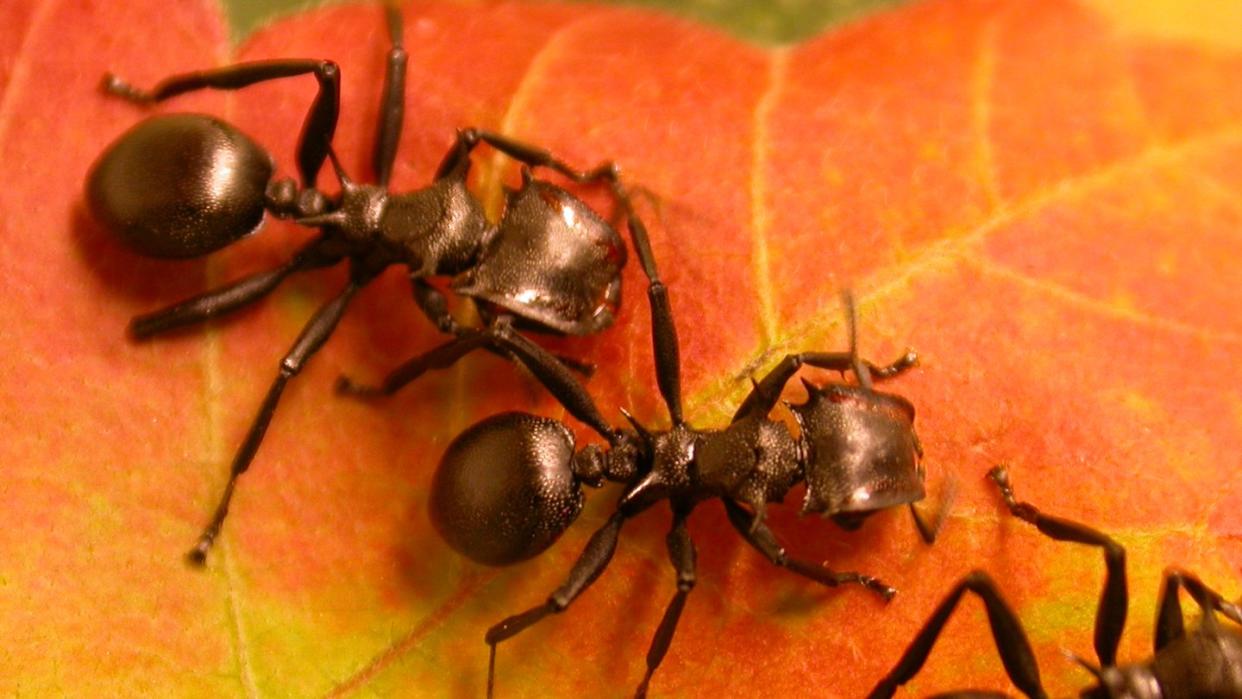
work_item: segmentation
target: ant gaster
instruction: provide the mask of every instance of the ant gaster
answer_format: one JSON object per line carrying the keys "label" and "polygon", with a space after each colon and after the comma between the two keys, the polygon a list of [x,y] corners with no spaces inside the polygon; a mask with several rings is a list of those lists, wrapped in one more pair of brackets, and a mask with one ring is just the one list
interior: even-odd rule
{"label": "ant gaster", "polygon": [[[862,360],[857,353],[853,303],[846,295],[851,350],[844,353],[812,352],[788,355],[757,383],[724,429],[697,429],[683,421],[679,394],[661,391],[673,425],[665,430],[648,429],[623,410],[633,429],[611,429],[577,379],[567,372],[540,378],[571,414],[603,436],[609,448],[591,444],[577,451],[572,433],[556,420],[515,412],[493,416],[467,429],[449,446],[433,478],[430,511],[433,524],[454,550],[482,563],[501,566],[533,557],[551,545],[579,514],[583,500],[580,484],[598,487],[608,480],[625,484],[614,512],[590,539],[565,581],[545,602],[492,626],[485,635],[490,648],[488,691],[493,692],[496,646],[551,614],[563,611],[608,567],[625,521],[663,500],[671,505],[673,524],[666,540],[678,587],[649,646],[646,672],[636,692],[641,697],[668,649],[688,594],[696,582],[695,550],[685,522],[693,509],[707,499],[720,499],[736,532],[774,564],[827,586],[858,584],[889,600],[896,591],[873,576],[841,571],[790,556],[764,522],[766,503],[779,502],[799,481],[808,484],[802,512],[824,514],[850,530],[878,510],[908,503],[925,541],[933,541],[943,513],[929,524],[912,505],[925,496],[921,449],[913,427],[914,407],[903,397],[873,390],[872,381],[892,378],[917,364],[913,351],[884,367]],[[787,383],[803,365],[855,374],[857,384],[805,384],[810,398],[790,407],[800,429],[796,438],[785,423],[768,418]],[[661,328],[674,329],[669,308],[652,307],[658,386],[678,385],[680,373],[675,332],[661,341]]]}
{"label": "ant gaster", "polygon": [[[1215,697],[1242,697],[1242,629],[1221,625],[1215,614],[1219,613],[1242,626],[1242,609],[1227,601],[1192,574],[1172,567],[1165,572],[1155,625],[1154,656],[1143,662],[1118,666],[1116,655],[1125,624],[1128,602],[1124,548],[1108,536],[1081,523],[1044,514],[1033,505],[1015,499],[1006,468],[996,467],[990,473],[1012,515],[1034,525],[1041,533],[1057,541],[1067,541],[1099,547],[1104,551],[1106,570],[1104,587],[1096,613],[1094,643],[1098,667],[1078,657],[1079,663],[1095,676],[1095,685],[1080,692],[1087,699],[1193,699]],[[1019,618],[1003,599],[995,582],[986,573],[976,570],[957,583],[933,613],[894,668],[870,693],[870,699],[886,699],[917,674],[965,591],[975,592],[984,602],[992,633],[1008,677],[1026,697],[1043,698],[1047,695],[1041,683],[1038,666]],[[1186,632],[1179,592],[1187,591],[1202,611],[1200,625]],[[1003,694],[960,691],[936,695],[945,699],[1004,696]]]}
{"label": "ant gaster", "polygon": [[[577,183],[605,183],[627,213],[630,201],[611,162],[580,172],[545,151],[477,128],[460,130],[428,187],[398,194],[387,189],[402,127],[407,54],[402,46],[400,14],[388,7],[390,38],[373,166],[376,185],[357,183],[347,177],[330,147],[339,111],[339,69],[332,61],[301,59],[250,62],[169,77],[147,92],[109,75],[104,81],[105,92],[145,105],[204,88],[234,90],[261,82],[310,74],[318,81],[318,93],[304,121],[297,152],[300,181],[273,178],[272,158],[235,127],[207,115],[183,114],[150,117],[114,141],[94,165],[88,177],[87,196],[91,210],[104,227],[143,254],[159,257],[197,257],[220,249],[257,230],[267,214],[318,229],[318,234],[282,265],[133,320],[130,334],[139,340],[219,316],[260,300],[291,273],[349,262],[349,280],[341,292],[317,311],[286,355],[237,452],[215,514],[190,553],[190,560],[201,564],[222,526],[238,478],[252,462],[286,384],[330,336],[355,294],[389,265],[406,265],[417,305],[451,340],[395,369],[378,388],[358,387],[343,379],[338,388],[352,393],[392,393],[426,370],[443,366],[478,348],[512,357],[530,343],[514,331],[514,326],[574,335],[595,333],[611,324],[620,298],[620,272],[626,260],[625,246],[613,227],[567,190],[532,176],[531,168],[548,168]],[[499,223],[490,224],[477,197],[466,188],[471,152],[484,143],[524,164],[522,187],[510,193]],[[429,277],[450,277],[453,291],[480,302],[486,328],[463,327],[449,314],[444,294],[427,281]],[[327,196],[316,187],[317,174],[329,159],[342,186],[339,195]],[[629,230],[644,263],[651,258],[645,231]],[[532,362],[560,363],[557,357],[541,352]],[[544,366],[531,366],[537,372],[555,371]],[[663,288],[655,279],[652,288],[657,295]]]}

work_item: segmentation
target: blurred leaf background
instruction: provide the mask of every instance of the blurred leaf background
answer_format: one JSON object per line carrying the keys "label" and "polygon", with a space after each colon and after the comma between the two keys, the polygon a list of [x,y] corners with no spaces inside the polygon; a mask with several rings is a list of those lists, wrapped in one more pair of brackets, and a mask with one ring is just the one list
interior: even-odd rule
{"label": "blurred leaf background", "polygon": [[[628,5],[660,9],[716,26],[738,37],[765,44],[792,43],[814,36],[832,25],[855,18],[867,12],[895,6],[909,0],[621,0],[604,4],[595,0],[573,0],[601,4]],[[320,0],[222,0],[235,42],[243,40],[250,32],[280,16],[294,13],[308,8],[331,4]]]}

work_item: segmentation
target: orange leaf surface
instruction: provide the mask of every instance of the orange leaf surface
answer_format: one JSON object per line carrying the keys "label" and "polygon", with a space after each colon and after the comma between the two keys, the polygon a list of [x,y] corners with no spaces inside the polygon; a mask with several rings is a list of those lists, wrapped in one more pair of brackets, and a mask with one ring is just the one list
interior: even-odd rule
{"label": "orange leaf surface", "polygon": [[[874,574],[902,590],[888,607],[859,589],[825,590],[767,564],[731,531],[719,505],[705,504],[691,521],[700,578],[652,693],[663,696],[861,696],[890,666],[952,580],[977,566],[993,573],[1028,624],[1050,694],[1068,694],[1089,679],[1058,651],[1086,653],[1103,564],[1097,552],[1049,542],[1004,515],[982,475],[996,462],[1008,462],[1021,497],[1110,531],[1129,548],[1132,618],[1122,655],[1146,657],[1161,567],[1182,564],[1236,598],[1241,586],[1242,306],[1237,250],[1242,241],[1242,51],[1171,21],[1176,37],[1152,33],[1150,17],[1062,2],[943,0],[909,5],[790,48],[762,49],[664,15],[587,5],[421,2],[404,7],[410,61],[406,129],[394,181],[399,190],[425,184],[457,125],[482,125],[547,146],[575,164],[617,158],[631,181],[655,194],[643,207],[682,332],[688,417],[698,426],[722,425],[756,376],[789,351],[844,348],[838,289],[857,290],[864,353],[880,360],[917,347],[924,364],[892,385],[917,405],[933,502],[950,473],[961,490],[940,542],[924,548],[903,512],[880,514],[854,535],[797,514],[796,496],[772,512],[772,526],[799,555]],[[487,626],[541,601],[563,578],[586,539],[608,514],[617,491],[594,493],[580,522],[539,560],[502,570],[467,563],[436,538],[424,514],[430,476],[449,439],[483,416],[512,408],[564,416],[533,382],[497,358],[478,355],[376,407],[335,399],[330,383],[341,371],[372,378],[441,339],[415,309],[401,275],[387,274],[363,293],[335,336],[288,392],[206,571],[187,570],[180,559],[209,514],[231,456],[281,356],[311,312],[344,282],[340,270],[303,276],[229,321],[141,345],[124,338],[127,319],[283,259],[306,231],[277,225],[206,262],[147,261],[123,250],[85,217],[81,182],[93,158],[142,111],[94,91],[105,69],[146,85],[169,73],[264,57],[329,56],[343,65],[345,110],[336,146],[350,172],[366,172],[386,44],[380,10],[362,5],[328,9],[273,25],[233,51],[213,3],[61,3],[12,2],[0,14],[0,240],[0,389],[5,501],[0,520],[0,692],[9,695],[479,696],[484,690]],[[628,525],[612,567],[571,609],[501,646],[497,679],[503,696],[626,695],[638,682],[648,641],[675,586],[662,541],[669,517],[659,507]],[[588,386],[611,418],[624,406],[649,423],[665,419],[655,391],[641,277],[631,264],[621,321],[600,336],[556,343],[600,367]],[[293,79],[236,93],[187,95],[166,108],[220,114],[270,146],[287,172],[312,82]],[[1008,686],[976,603],[954,621],[912,690]],[[504,176],[499,158],[480,167],[478,188],[495,208]]]}

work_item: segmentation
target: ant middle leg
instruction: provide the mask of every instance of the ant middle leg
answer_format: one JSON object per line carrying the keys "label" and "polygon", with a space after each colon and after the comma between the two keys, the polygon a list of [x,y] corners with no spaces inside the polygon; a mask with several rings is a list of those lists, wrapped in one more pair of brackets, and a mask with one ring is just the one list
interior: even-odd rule
{"label": "ant middle leg", "polygon": [[335,329],[349,302],[371,277],[360,275],[352,279],[341,293],[322,307],[308,323],[280,364],[280,368],[233,459],[228,479],[212,518],[187,556],[192,564],[203,565],[210,549],[219,534],[227,515],[238,477],[248,469],[264,437],[288,381],[299,373],[310,358],[327,340]]}
{"label": "ant middle leg", "polygon": [[1020,620],[1004,600],[992,579],[981,571],[974,571],[958,582],[939,605],[908,647],[894,668],[868,695],[868,699],[890,699],[899,687],[911,680],[923,666],[945,625],[966,591],[974,592],[984,603],[996,645],[1009,678],[1024,694],[1033,699],[1043,699],[1047,696],[1041,684],[1038,665]]}
{"label": "ant middle leg", "polygon": [[393,371],[377,386],[359,385],[345,377],[339,378],[335,387],[338,393],[362,397],[369,397],[390,395],[429,371],[446,368],[476,349],[486,349],[521,364],[577,419],[611,442],[617,440],[617,433],[608,423],[585,388],[568,367],[554,355],[513,329],[509,318],[501,316],[484,329],[461,328],[456,337],[406,362]]}
{"label": "ant middle leg", "polygon": [[152,336],[211,319],[239,309],[257,301],[272,291],[290,274],[310,268],[330,266],[340,260],[340,256],[330,257],[320,256],[316,248],[323,240],[317,239],[306,246],[287,262],[275,268],[248,276],[225,286],[190,298],[159,310],[133,317],[129,326],[130,335],[136,339],[146,339]]}
{"label": "ant middle leg", "polygon": [[958,483],[957,478],[950,473],[943,480],[937,508],[930,519],[926,516],[916,503],[909,503],[908,508],[917,530],[924,543],[930,545],[934,543],[945,520],[956,499]]}
{"label": "ant middle leg", "polygon": [[727,497],[724,502],[729,521],[743,538],[775,565],[829,587],[836,587],[846,584],[856,584],[878,594],[887,602],[896,594],[896,589],[871,576],[851,571],[834,571],[824,566],[788,556],[767,525],[755,519],[746,509]]}
{"label": "ant middle leg", "polygon": [[523,612],[509,617],[491,627],[485,634],[485,642],[490,646],[487,691],[488,698],[493,697],[494,687],[496,648],[498,644],[513,637],[551,614],[562,612],[590,585],[600,576],[610,562],[615,551],[621,528],[627,516],[621,512],[616,512],[593,535],[575,563],[565,582],[543,603]]}
{"label": "ant middle leg", "polygon": [[647,670],[635,694],[637,698],[645,697],[652,677],[668,651],[688,595],[696,584],[696,553],[686,525],[687,512],[679,508],[674,510],[674,524],[667,537],[666,542],[669,556],[677,574],[677,591],[667,607],[655,634],[652,639],[646,658]]}
{"label": "ant middle leg", "polygon": [[1128,605],[1128,591],[1124,548],[1102,532],[1075,521],[1046,515],[1030,503],[1016,500],[1007,470],[1004,466],[995,466],[987,475],[997,486],[1007,507],[1013,515],[1033,525],[1043,534],[1055,540],[1085,544],[1101,548],[1104,552],[1106,567],[1105,582],[1097,608],[1094,635],[1094,646],[1099,662],[1106,667],[1115,666],[1118,647],[1125,624]]}

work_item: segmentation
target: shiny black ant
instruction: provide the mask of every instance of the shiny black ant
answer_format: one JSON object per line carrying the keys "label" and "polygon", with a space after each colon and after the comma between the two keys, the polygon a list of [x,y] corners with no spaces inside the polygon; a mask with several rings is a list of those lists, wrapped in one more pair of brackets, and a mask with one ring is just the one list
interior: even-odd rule
{"label": "shiny black ant", "polygon": [[[1242,697],[1242,629],[1220,625],[1217,612],[1242,626],[1242,608],[1227,601],[1192,574],[1175,568],[1166,569],[1157,613],[1153,657],[1141,663],[1117,665],[1116,654],[1125,625],[1128,602],[1124,548],[1102,532],[1070,520],[1044,514],[1033,505],[1016,500],[1005,468],[996,466],[990,473],[1012,515],[1034,525],[1041,533],[1055,540],[1082,543],[1103,549],[1106,567],[1104,588],[1095,618],[1094,646],[1099,666],[1077,659],[1095,678],[1096,684],[1080,693],[1089,699],[1150,699]],[[984,602],[995,642],[1009,679],[1029,698],[1047,697],[1040,680],[1038,666],[1019,618],[1003,599],[995,582],[983,571],[974,571],[957,583],[932,614],[895,667],[870,693],[870,699],[892,698],[897,688],[909,681],[919,672],[947,621],[966,591],[974,592]],[[1185,589],[1203,612],[1200,625],[1186,633],[1179,593]],[[936,695],[945,699],[1004,696],[1003,694],[962,691]]]}
{"label": "shiny black ant", "polygon": [[[573,434],[557,420],[516,412],[495,415],[468,428],[449,446],[433,479],[430,508],[433,525],[455,550],[485,565],[507,565],[535,556],[550,546],[577,517],[584,501],[581,484],[598,487],[610,480],[625,485],[614,512],[590,539],[565,581],[545,602],[492,626],[485,635],[490,648],[488,692],[493,690],[496,646],[551,614],[563,611],[609,566],[624,522],[661,501],[668,501],[674,520],[666,540],[678,587],[650,643],[645,674],[636,692],[642,697],[668,649],[688,595],[696,581],[695,550],[685,523],[693,508],[707,499],[720,499],[736,532],[774,564],[827,586],[858,584],[890,600],[896,591],[873,576],[838,570],[790,556],[764,522],[766,503],[778,502],[800,481],[807,485],[802,512],[826,515],[846,529],[856,529],[870,513],[907,504],[925,541],[933,542],[945,510],[928,523],[912,505],[925,496],[921,448],[913,426],[914,408],[904,397],[874,390],[871,382],[895,377],[917,364],[911,351],[887,366],[877,366],[858,357],[852,300],[845,296],[851,348],[845,353],[811,352],[789,355],[757,382],[724,429],[697,429],[683,420],[678,386],[680,374],[676,334],[669,307],[652,307],[657,380],[673,426],[665,430],[648,429],[623,410],[633,429],[612,429],[579,381],[566,370],[539,377],[570,413],[605,438],[608,448],[592,445],[576,450]],[[817,385],[804,380],[810,398],[790,407],[800,430],[796,438],[785,423],[768,418],[790,378],[804,365],[853,374],[858,383]],[[548,363],[536,356],[518,356],[534,368]]]}
{"label": "shiny black ant", "polygon": [[[429,368],[445,366],[476,348],[506,356],[520,355],[536,374],[564,370],[559,358],[542,352],[533,358],[515,327],[574,335],[594,334],[611,324],[620,299],[620,272],[627,258],[625,245],[611,225],[568,191],[533,176],[532,168],[550,169],[578,184],[604,183],[630,219],[630,233],[645,270],[655,275],[646,233],[631,212],[629,199],[611,162],[581,172],[541,149],[477,128],[460,130],[427,188],[398,194],[387,189],[402,127],[407,54],[402,46],[400,14],[388,7],[389,49],[372,167],[376,185],[356,183],[346,175],[331,148],[339,110],[339,69],[332,61],[307,59],[257,61],[171,76],[147,92],[110,75],[103,81],[106,93],[147,105],[200,89],[235,90],[261,82],[309,74],[318,80],[318,93],[305,118],[297,152],[300,181],[273,178],[272,157],[235,127],[207,115],[179,114],[150,117],[120,137],[100,156],[88,176],[87,195],[92,212],[104,227],[143,254],[158,257],[199,257],[224,247],[257,230],[268,213],[320,231],[282,265],[132,320],[130,333],[141,340],[237,310],[262,298],[292,273],[348,262],[350,278],[343,290],[314,314],[286,356],[232,462],[229,478],[213,517],[188,556],[201,565],[223,524],[238,477],[248,469],[287,384],[329,337],[356,293],[390,265],[406,265],[417,304],[434,324],[453,339],[395,369],[377,389],[340,383],[342,392],[391,394]],[[471,154],[482,143],[524,164],[522,186],[510,193],[499,223],[490,224],[477,197],[466,188]],[[449,314],[445,295],[427,280],[431,277],[450,277],[452,290],[481,304],[485,328],[462,327]],[[339,195],[325,195],[315,183],[326,160],[331,162],[341,186]],[[661,282],[651,275],[652,303],[663,304]]]}

